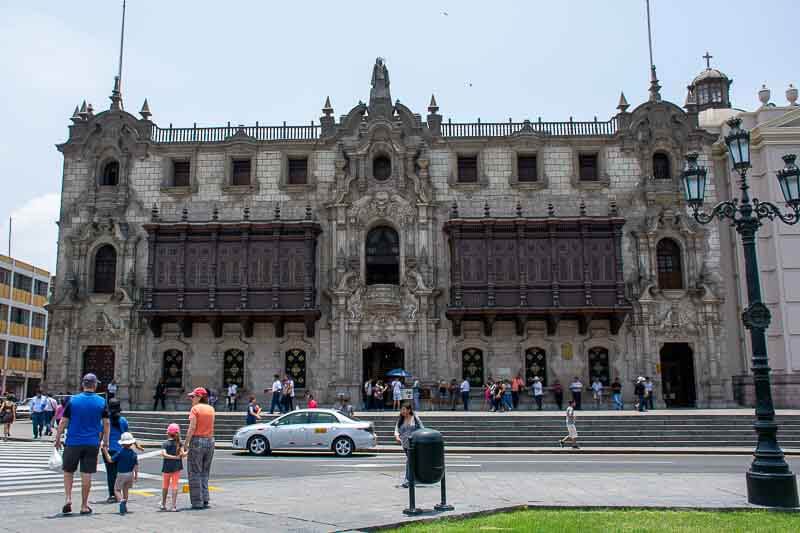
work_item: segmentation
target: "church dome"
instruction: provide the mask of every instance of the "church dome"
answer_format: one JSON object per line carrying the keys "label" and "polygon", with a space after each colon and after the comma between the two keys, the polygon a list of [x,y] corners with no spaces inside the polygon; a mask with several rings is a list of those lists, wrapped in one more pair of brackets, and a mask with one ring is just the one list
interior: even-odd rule
{"label": "church dome", "polygon": [[710,60],[713,56],[707,53],[703,57],[706,61],[706,68],[696,76],[688,87],[687,101],[693,101],[697,106],[697,110],[701,112],[707,109],[724,109],[731,108],[729,89],[732,81],[728,76],[719,70],[710,66]]}

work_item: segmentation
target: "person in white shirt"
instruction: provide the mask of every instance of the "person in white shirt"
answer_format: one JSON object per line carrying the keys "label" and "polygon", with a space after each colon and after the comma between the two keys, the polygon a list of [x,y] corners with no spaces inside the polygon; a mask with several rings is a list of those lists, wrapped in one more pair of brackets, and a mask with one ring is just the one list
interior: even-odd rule
{"label": "person in white shirt", "polygon": [[644,385],[645,389],[645,398],[648,410],[654,410],[654,396],[653,392],[654,388],[654,384],[649,376],[645,377],[645,381]]}
{"label": "person in white shirt", "polygon": [[117,385],[115,380],[113,378],[110,383],[109,383],[107,387],[108,399],[116,398],[116,394],[118,389],[118,385]]}
{"label": "person in white shirt", "polygon": [[595,377],[595,378],[591,386],[593,394],[593,398],[596,408],[600,407],[603,401],[603,385],[599,377]]}
{"label": "person in white shirt", "polygon": [[365,410],[372,410],[373,406],[373,383],[371,379],[369,379],[364,382],[363,390],[365,398],[364,405]]}
{"label": "person in white shirt", "polygon": [[463,407],[464,411],[469,411],[469,404],[470,384],[468,379],[464,378],[460,386],[460,390],[462,398]]}
{"label": "person in white shirt", "polygon": [[581,410],[582,405],[581,400],[583,385],[579,378],[575,375],[574,380],[570,385],[569,388],[572,394],[573,400],[575,404],[574,409],[577,410]]}
{"label": "person in white shirt", "polygon": [[533,380],[532,389],[532,393],[538,409],[540,411],[542,410],[543,392],[543,385],[540,378],[537,375]]}
{"label": "person in white shirt", "polygon": [[57,410],[58,403],[53,397],[46,393],[45,394],[46,404],[44,408],[45,436],[52,436],[52,429],[55,412],[56,408]]}
{"label": "person in white shirt", "polygon": [[559,445],[563,448],[565,443],[569,440],[572,444],[572,449],[578,449],[579,447],[577,441],[578,436],[575,421],[575,406],[576,402],[571,399],[566,410],[566,424],[568,432],[568,435],[559,441]]}
{"label": "person in white shirt", "polygon": [[282,384],[279,375],[275,373],[274,380],[271,387],[271,399],[270,414],[274,414],[276,408],[280,413],[281,409],[281,398]]}
{"label": "person in white shirt", "polygon": [[234,411],[237,409],[238,397],[238,388],[237,384],[231,382],[228,387],[227,393],[228,405],[228,411]]}
{"label": "person in white shirt", "polygon": [[399,379],[395,377],[391,384],[393,404],[393,410],[399,410],[402,397],[402,384]]}

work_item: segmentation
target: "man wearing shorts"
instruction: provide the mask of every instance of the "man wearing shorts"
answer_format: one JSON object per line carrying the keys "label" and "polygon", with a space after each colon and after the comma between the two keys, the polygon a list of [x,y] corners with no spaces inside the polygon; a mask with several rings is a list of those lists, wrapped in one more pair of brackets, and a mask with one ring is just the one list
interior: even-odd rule
{"label": "man wearing shorts", "polygon": [[570,399],[566,414],[566,424],[568,432],[568,435],[559,441],[559,445],[563,448],[566,441],[571,441],[572,445],[572,448],[577,449],[579,448],[577,441],[578,436],[575,421],[575,401]]}
{"label": "man wearing shorts", "polygon": [[99,381],[94,373],[84,375],[82,382],[83,392],[73,396],[66,406],[56,433],[54,447],[59,450],[63,447],[61,440],[64,430],[68,430],[63,456],[65,503],[62,509],[63,514],[72,514],[72,490],[75,471],[80,467],[81,479],[81,500],[80,515],[92,514],[92,510],[88,505],[93,475],[97,469],[98,454],[102,436],[102,446],[107,450],[109,443],[110,422],[106,401],[95,393]]}

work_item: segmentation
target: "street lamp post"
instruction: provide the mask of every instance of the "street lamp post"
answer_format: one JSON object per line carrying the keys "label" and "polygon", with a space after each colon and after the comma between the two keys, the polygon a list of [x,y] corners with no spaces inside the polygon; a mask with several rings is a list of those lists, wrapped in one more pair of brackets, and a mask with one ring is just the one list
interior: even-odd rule
{"label": "street lamp post", "polygon": [[706,169],[697,165],[697,154],[687,154],[687,164],[683,174],[684,191],[688,205],[692,208],[694,217],[700,224],[708,224],[716,218],[720,220],[729,219],[741,237],[744,253],[748,299],[748,306],[742,314],[743,323],[750,332],[752,348],[752,367],[756,400],[754,428],[758,438],[753,461],[746,475],[747,483],[748,501],[753,504],[775,507],[798,507],[798,497],[796,479],[785,460],[777,439],[777,427],[772,399],[765,331],[770,321],[770,312],[762,302],[756,248],[756,234],[763,221],[777,218],[792,226],[800,221],[800,170],[795,164],[795,155],[784,155],[785,167],[776,174],[789,211],[784,213],[774,204],[750,198],[747,172],[750,167],[750,133],[740,128],[741,119],[735,118],[728,121],[730,132],[725,138],[733,167],[740,177],[740,197],[718,203],[709,214],[702,211],[706,181]]}

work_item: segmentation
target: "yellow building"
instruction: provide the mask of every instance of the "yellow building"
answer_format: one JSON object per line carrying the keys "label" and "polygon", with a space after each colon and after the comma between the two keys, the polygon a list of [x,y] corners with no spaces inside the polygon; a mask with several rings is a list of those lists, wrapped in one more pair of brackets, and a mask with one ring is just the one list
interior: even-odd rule
{"label": "yellow building", "polygon": [[50,272],[4,255],[0,256],[0,390],[12,393],[19,399],[31,396],[39,386],[43,378],[47,325],[47,313],[45,306],[48,300],[50,277]]}

